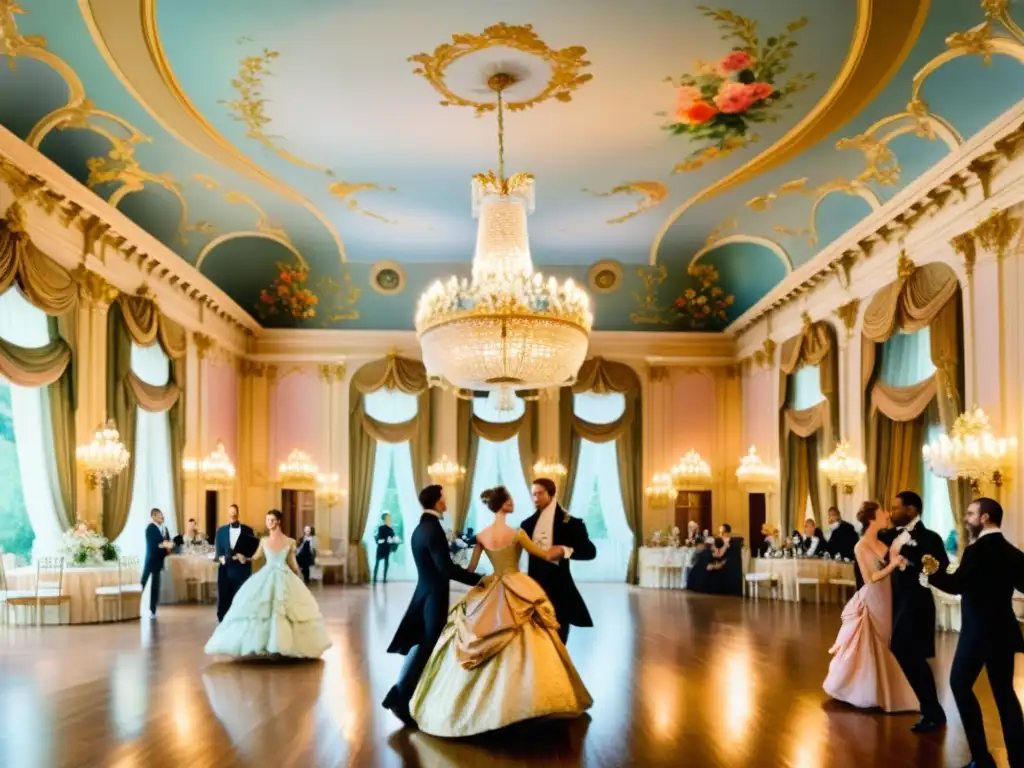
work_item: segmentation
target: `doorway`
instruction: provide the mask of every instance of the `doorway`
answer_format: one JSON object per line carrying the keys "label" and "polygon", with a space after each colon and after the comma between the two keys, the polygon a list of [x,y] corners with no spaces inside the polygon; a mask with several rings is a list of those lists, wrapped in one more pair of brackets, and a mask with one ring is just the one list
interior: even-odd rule
{"label": "doorway", "polygon": [[216,490],[206,490],[205,495],[204,527],[203,532],[208,542],[213,543],[219,521],[219,492]]}
{"label": "doorway", "polygon": [[766,493],[750,493],[748,497],[748,517],[749,545],[752,556],[763,551],[766,537],[761,531],[766,522]]}
{"label": "doorway", "polygon": [[698,523],[701,531],[709,531],[713,536],[715,532],[712,528],[712,498],[711,491],[680,491],[677,495],[675,506],[675,525],[679,528],[681,533],[685,534],[688,522],[692,520]]}
{"label": "doorway", "polygon": [[287,536],[297,539],[301,538],[304,526],[315,526],[315,493],[311,490],[304,490],[282,489],[282,530]]}

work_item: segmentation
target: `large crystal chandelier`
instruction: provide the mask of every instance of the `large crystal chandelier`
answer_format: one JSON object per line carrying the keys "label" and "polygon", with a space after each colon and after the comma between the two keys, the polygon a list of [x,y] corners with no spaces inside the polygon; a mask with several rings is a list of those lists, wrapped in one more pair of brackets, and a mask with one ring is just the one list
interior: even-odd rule
{"label": "large crystal chandelier", "polygon": [[318,486],[316,492],[316,496],[322,500],[328,507],[332,507],[338,504],[342,498],[346,495],[346,490],[341,488],[339,482],[339,476],[335,473],[329,474],[322,474],[318,476]]}
{"label": "large crystal chandelier", "polygon": [[1002,483],[1002,472],[1012,460],[1012,453],[1018,444],[1015,438],[997,438],[993,435],[988,417],[980,407],[960,415],[954,423],[951,436],[943,434],[922,449],[924,461],[932,473],[940,477],[951,479],[963,478],[975,485],[981,481],[991,481],[998,485]]}
{"label": "large crystal chandelier", "polygon": [[90,444],[76,447],[76,458],[84,468],[88,486],[93,489],[109,482],[117,475],[126,469],[129,463],[130,456],[120,439],[119,433],[113,420],[108,420],[105,426],[97,429]]}
{"label": "large crystal chandelier", "polygon": [[283,483],[297,485],[302,487],[315,485],[318,481],[320,476],[318,467],[307,453],[299,449],[294,449],[289,454],[287,460],[279,465],[279,480]]}
{"label": "large crystal chandelier", "polygon": [[434,463],[428,466],[427,471],[430,478],[433,482],[443,486],[451,486],[455,484],[465,476],[466,469],[450,459],[444,454],[440,461]]}
{"label": "large crystal chandelier", "polygon": [[218,485],[229,485],[234,481],[236,470],[227,453],[223,442],[218,440],[214,449],[204,460],[187,459],[183,460],[183,470],[190,475],[200,477],[209,484]]}
{"label": "large crystal chandelier", "polygon": [[648,501],[649,505],[652,509],[664,509],[670,506],[674,502],[677,497],[677,491],[673,486],[672,477],[666,473],[655,473],[652,478],[651,484],[645,489],[645,495]]}
{"label": "large crystal chandelier", "polygon": [[841,440],[832,454],[826,459],[819,461],[819,470],[824,474],[831,485],[841,488],[845,494],[851,494],[866,474],[866,466],[863,461],[851,455],[851,448],[849,442],[845,440]]}
{"label": "large crystal chandelier", "polygon": [[741,462],[736,471],[737,483],[751,491],[764,490],[771,490],[778,483],[779,473],[775,468],[763,462],[757,452],[755,446],[751,446],[746,456],[742,457]]}
{"label": "large crystal chandelier", "polygon": [[534,478],[547,478],[560,481],[567,476],[567,468],[559,462],[552,459],[543,458],[533,465]]}
{"label": "large crystal chandelier", "polygon": [[430,374],[464,390],[498,392],[498,408],[512,408],[512,391],[559,387],[573,380],[585,358],[592,321],[588,296],[570,279],[561,284],[534,271],[528,242],[527,215],[534,210],[534,176],[520,172],[507,179],[504,174],[504,111],[502,92],[516,81],[512,75],[498,73],[489,78],[488,85],[497,95],[498,137],[498,173],[477,174],[473,180],[473,215],[480,219],[470,281],[452,276],[447,283],[436,282],[420,297],[415,322],[425,367]]}
{"label": "large crystal chandelier", "polygon": [[677,490],[706,488],[712,477],[710,466],[696,450],[689,450],[681,459],[679,463],[672,467],[670,474],[672,486]]}

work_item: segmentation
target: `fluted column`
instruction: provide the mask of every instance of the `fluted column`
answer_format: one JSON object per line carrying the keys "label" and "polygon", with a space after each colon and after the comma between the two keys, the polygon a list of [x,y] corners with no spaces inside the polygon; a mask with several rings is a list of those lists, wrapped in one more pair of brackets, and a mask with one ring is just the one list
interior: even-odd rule
{"label": "fluted column", "polygon": [[262,528],[261,522],[267,510],[274,506],[274,472],[270,464],[270,407],[277,374],[276,366],[244,360],[241,370],[241,386],[239,432],[239,463],[238,472],[241,488],[240,517],[247,523]]}
{"label": "fluted column", "polygon": [[343,362],[319,365],[318,397],[322,416],[319,440],[320,444],[319,456],[323,457],[320,470],[323,475],[337,475],[341,497],[332,503],[318,494],[316,505],[316,522],[317,534],[323,548],[330,548],[331,539],[345,539],[347,535],[348,481],[348,400],[347,393],[349,382],[347,367]]}

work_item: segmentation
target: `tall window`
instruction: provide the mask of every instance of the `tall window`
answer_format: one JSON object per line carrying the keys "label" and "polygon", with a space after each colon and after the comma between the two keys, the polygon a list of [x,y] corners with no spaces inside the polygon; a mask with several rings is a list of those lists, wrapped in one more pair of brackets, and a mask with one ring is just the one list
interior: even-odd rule
{"label": "tall window", "polygon": [[[573,563],[573,576],[578,581],[607,581],[620,582],[625,579],[633,543],[633,535],[627,523],[618,469],[616,442],[595,443],[582,439],[572,495],[570,514],[585,521],[589,535],[597,550],[597,558],[592,561],[578,561]],[[617,393],[601,394],[583,393],[574,395],[574,412],[577,417],[594,424],[609,424],[620,418],[625,411],[626,403],[624,395]]]}
{"label": "tall window", "polygon": [[[411,447],[408,441],[396,444],[378,441],[375,451],[374,475],[371,490],[367,523],[363,538],[372,570],[376,553],[376,534],[385,513],[391,516],[391,526],[400,540],[396,550],[390,556],[388,578],[392,580],[415,579],[416,573],[411,553],[409,538],[421,514],[413,471]],[[416,417],[418,410],[417,396],[394,390],[382,389],[364,396],[364,407],[367,415],[380,422],[393,424],[405,422]]]}
{"label": "tall window", "polygon": [[823,401],[825,397],[821,390],[820,381],[820,367],[805,365],[791,375],[790,380],[791,391],[790,396],[790,407],[796,410],[804,410],[812,407]]}
{"label": "tall window", "polygon": [[12,410],[12,391],[7,381],[0,376],[0,485],[4,490],[0,495],[0,551],[11,553],[22,559],[30,558],[35,535],[26,508],[22,485]]}

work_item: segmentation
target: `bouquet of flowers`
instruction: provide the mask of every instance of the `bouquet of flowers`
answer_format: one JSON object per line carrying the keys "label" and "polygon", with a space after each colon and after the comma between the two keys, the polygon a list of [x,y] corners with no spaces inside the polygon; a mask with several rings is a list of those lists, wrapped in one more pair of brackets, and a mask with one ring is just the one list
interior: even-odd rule
{"label": "bouquet of flowers", "polygon": [[117,560],[118,554],[117,548],[105,537],[96,532],[79,528],[71,528],[63,534],[61,550],[62,554],[69,558],[72,565],[82,567],[101,564]]}
{"label": "bouquet of flowers", "polygon": [[318,298],[307,286],[308,271],[302,264],[289,264],[281,263],[277,265],[279,273],[270,287],[261,291],[257,310],[262,320],[278,314],[289,316],[296,319],[315,318]]}

